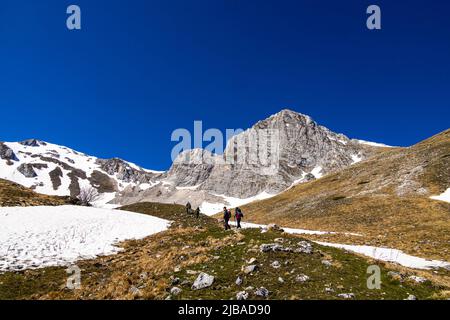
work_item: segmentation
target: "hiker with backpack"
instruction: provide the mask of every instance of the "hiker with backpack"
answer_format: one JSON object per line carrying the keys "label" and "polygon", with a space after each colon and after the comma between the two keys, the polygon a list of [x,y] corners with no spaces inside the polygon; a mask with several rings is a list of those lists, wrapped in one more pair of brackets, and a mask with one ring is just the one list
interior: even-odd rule
{"label": "hiker with backpack", "polygon": [[229,224],[229,220],[231,219],[231,211],[224,207],[223,210],[223,214],[224,226],[225,230],[230,230],[231,228]]}
{"label": "hiker with backpack", "polygon": [[239,229],[242,228],[240,222],[241,224],[241,220],[244,216],[241,209],[238,206],[235,210],[235,219],[237,224],[237,228]]}
{"label": "hiker with backpack", "polygon": [[200,213],[200,209],[198,206],[197,209],[195,211],[195,215],[198,220]]}
{"label": "hiker with backpack", "polygon": [[191,212],[192,207],[189,201],[186,205],[186,213],[188,214],[192,213]]}

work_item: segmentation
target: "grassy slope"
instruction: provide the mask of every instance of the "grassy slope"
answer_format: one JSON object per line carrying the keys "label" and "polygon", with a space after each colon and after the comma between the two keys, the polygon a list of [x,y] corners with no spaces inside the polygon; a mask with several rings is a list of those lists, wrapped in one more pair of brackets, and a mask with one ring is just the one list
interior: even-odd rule
{"label": "grassy slope", "polygon": [[[369,290],[366,285],[367,273],[367,266],[373,263],[367,259],[335,249],[315,245],[313,254],[277,252],[261,253],[258,249],[262,243],[274,243],[276,238],[283,238],[283,246],[296,246],[300,238],[275,231],[262,233],[258,230],[224,231],[215,219],[203,216],[198,219],[190,215],[185,215],[183,206],[148,203],[135,204],[122,209],[153,215],[175,221],[169,230],[141,240],[129,241],[122,244],[124,251],[116,255],[78,262],[78,266],[82,269],[82,289],[73,291],[65,288],[66,276],[64,268],[50,268],[10,273],[0,275],[0,299],[164,299],[168,297],[173,277],[178,277],[185,284],[177,284],[183,291],[179,296],[171,298],[190,299],[230,299],[235,297],[236,293],[249,286],[267,288],[271,293],[269,299],[337,299],[339,293],[354,293],[357,299],[404,299],[410,294],[414,294],[420,299],[437,298],[443,296],[448,288],[428,282],[421,284],[395,279],[386,274],[391,266],[378,263],[382,270],[382,290]],[[217,277],[212,287],[197,291],[191,289],[191,284],[196,279],[195,271],[203,271]],[[253,274],[243,275],[240,268],[251,258],[256,258],[259,270]],[[312,279],[306,283],[296,283],[295,276],[302,273],[307,274]],[[238,275],[242,275],[245,281],[240,287],[234,283]],[[282,265],[280,269],[274,269],[270,264],[277,259]],[[325,259],[331,261],[333,266],[327,267],[321,262]],[[282,285],[278,281],[278,277],[282,277],[285,281]],[[325,292],[326,287],[332,288],[333,292]],[[251,294],[250,299],[259,298]],[[403,271],[405,275],[410,271]]]}
{"label": "grassy slope", "polygon": [[400,148],[388,149],[368,160],[350,167],[345,170],[312,182],[298,185],[273,198],[253,203],[243,207],[247,220],[263,224],[274,223],[285,226],[317,230],[340,231],[361,233],[365,236],[351,238],[340,235],[331,236],[326,240],[350,243],[356,243],[395,247],[414,255],[450,261],[450,204],[429,199],[430,195],[443,193],[450,185],[450,130],[446,131],[410,148]]}
{"label": "grassy slope", "polygon": [[48,206],[61,205],[65,204],[70,200],[66,197],[62,197],[50,196],[39,194],[29,189],[15,183],[1,179],[0,180],[0,207],[25,206],[33,206],[44,205]]}

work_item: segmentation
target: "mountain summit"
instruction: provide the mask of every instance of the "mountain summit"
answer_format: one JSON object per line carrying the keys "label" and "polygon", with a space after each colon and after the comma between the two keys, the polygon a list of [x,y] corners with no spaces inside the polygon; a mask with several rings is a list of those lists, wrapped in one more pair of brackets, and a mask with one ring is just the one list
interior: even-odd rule
{"label": "mountain summit", "polygon": [[[370,145],[360,140],[353,140],[317,124],[311,117],[286,109],[258,122],[251,128],[229,139],[223,155],[214,155],[202,149],[185,151],[184,156],[190,159],[210,160],[208,161],[175,161],[168,172],[158,172],[144,169],[134,164],[117,158],[109,159],[101,159],[81,153],[66,147],[53,144],[36,139],[31,139],[20,142],[0,143],[0,178],[10,180],[45,194],[77,196],[82,188],[90,186],[95,187],[103,196],[101,203],[112,202],[118,204],[127,204],[141,201],[174,202],[183,204],[189,200],[194,205],[213,203],[232,205],[231,199],[252,199],[274,195],[296,184],[317,179],[329,173],[338,171],[369,157],[380,149],[379,145]],[[256,151],[249,151],[252,142],[256,143]],[[266,156],[272,157],[268,167]],[[271,140],[272,134],[276,134],[276,140]],[[235,158],[239,161],[227,161]],[[262,139],[261,133],[266,134]]]}

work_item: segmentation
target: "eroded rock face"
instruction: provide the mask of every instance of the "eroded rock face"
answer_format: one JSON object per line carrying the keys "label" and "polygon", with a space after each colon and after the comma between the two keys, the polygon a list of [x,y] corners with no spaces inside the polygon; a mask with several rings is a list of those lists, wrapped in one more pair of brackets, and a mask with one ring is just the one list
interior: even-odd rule
{"label": "eroded rock face", "polygon": [[37,176],[36,172],[34,170],[32,165],[28,164],[21,164],[17,169],[21,174],[28,178],[33,178]]}
{"label": "eroded rock face", "polygon": [[18,160],[15,154],[12,149],[11,149],[7,146],[4,143],[0,142],[0,158],[4,160],[15,161],[17,161]]}
{"label": "eroded rock face", "polygon": [[99,164],[101,168],[105,172],[110,175],[114,175],[120,180],[127,183],[129,182],[148,183],[154,178],[156,174],[144,171],[143,169],[137,168],[132,167],[129,163],[121,159],[117,158],[113,158],[111,159],[97,159],[97,164]]}
{"label": "eroded rock face", "polygon": [[[307,182],[320,177],[325,174],[340,170],[354,163],[356,159],[365,159],[374,149],[340,134],[335,133],[324,127],[319,125],[308,116],[288,110],[284,110],[256,124],[252,128],[241,133],[229,140],[223,156],[215,156],[206,151],[197,149],[185,152],[174,163],[168,174],[168,180],[172,181],[179,186],[198,186],[198,190],[206,190],[211,193],[243,198],[252,197],[264,191],[271,193],[277,193],[283,191],[295,182]],[[277,146],[272,145],[272,141],[276,141]],[[259,150],[253,153],[249,150]]]}

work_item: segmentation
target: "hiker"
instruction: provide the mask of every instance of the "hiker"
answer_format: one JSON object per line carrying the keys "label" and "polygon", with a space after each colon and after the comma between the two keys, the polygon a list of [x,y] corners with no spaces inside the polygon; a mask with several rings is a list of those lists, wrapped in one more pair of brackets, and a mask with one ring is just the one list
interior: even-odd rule
{"label": "hiker", "polygon": [[186,205],[186,213],[189,214],[191,213],[191,209],[192,207],[189,201]]}
{"label": "hiker", "polygon": [[223,209],[224,216],[223,214],[224,224],[225,231],[226,230],[232,229],[231,228],[229,224],[229,221],[231,217],[230,211],[225,207]]}
{"label": "hiker", "polygon": [[198,206],[197,209],[195,211],[196,218],[198,219],[200,214],[200,209]]}
{"label": "hiker", "polygon": [[235,210],[235,218],[237,225],[237,229],[242,228],[240,222],[241,224],[241,220],[244,216],[240,208],[238,206]]}

